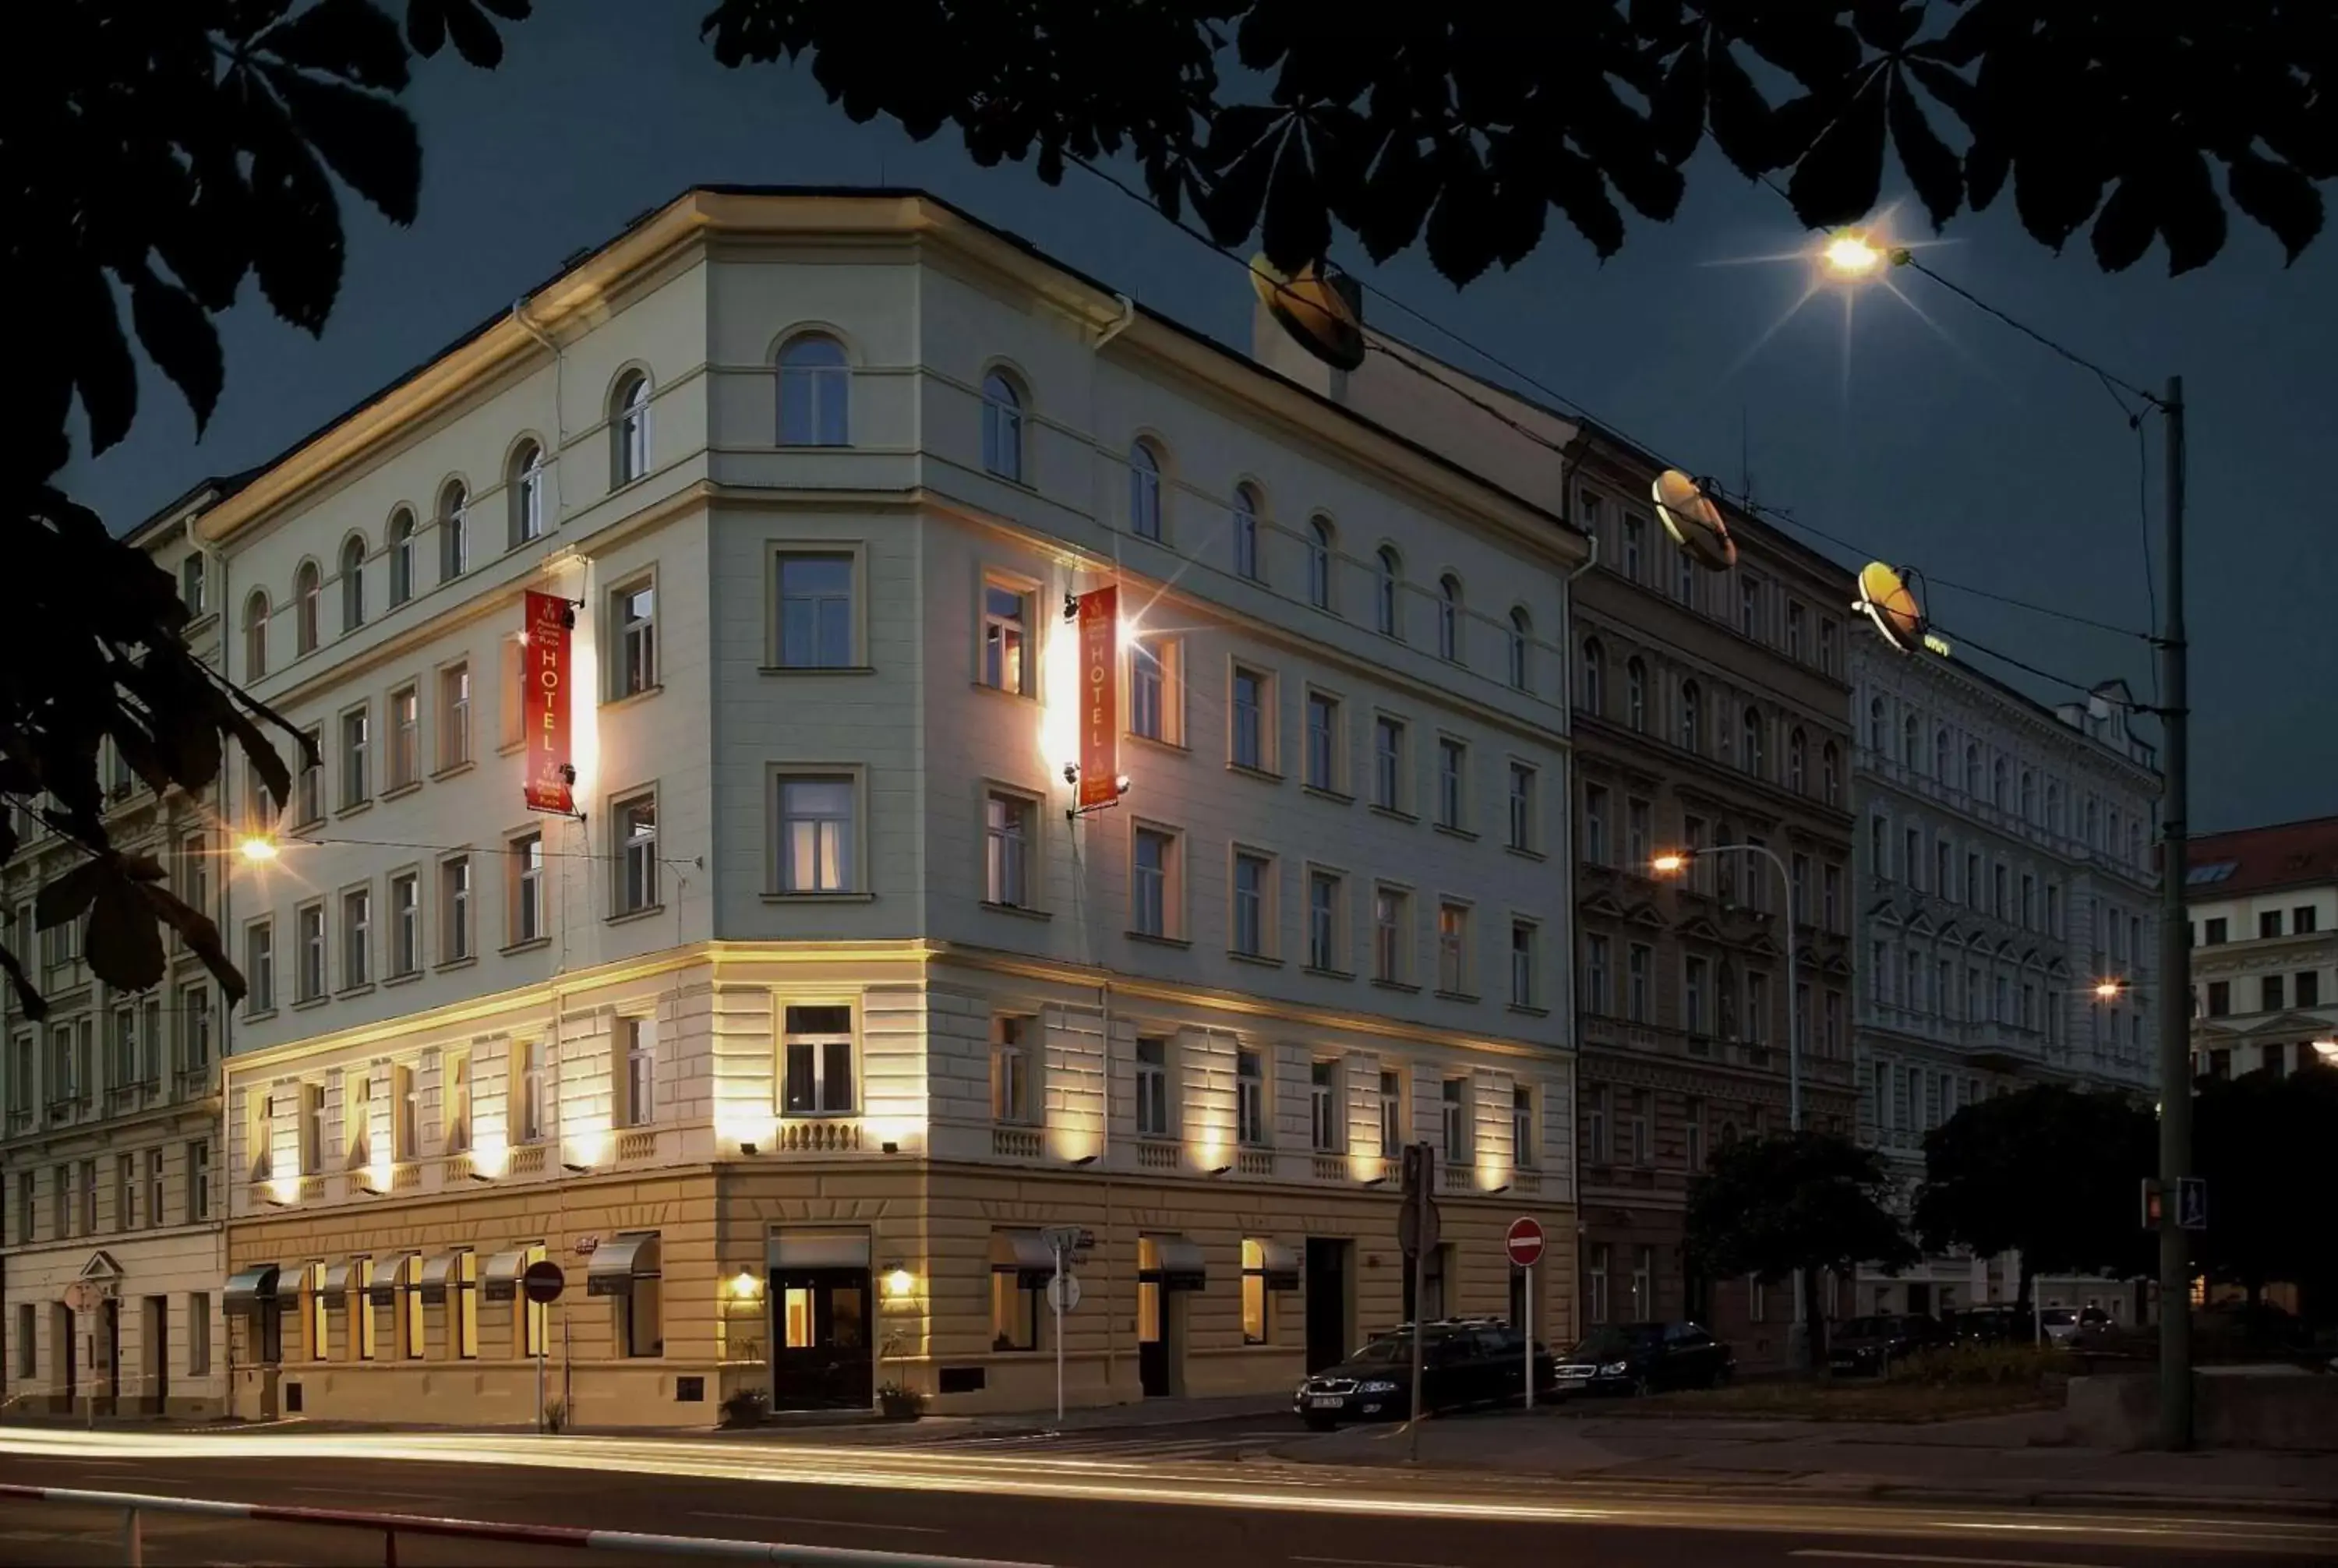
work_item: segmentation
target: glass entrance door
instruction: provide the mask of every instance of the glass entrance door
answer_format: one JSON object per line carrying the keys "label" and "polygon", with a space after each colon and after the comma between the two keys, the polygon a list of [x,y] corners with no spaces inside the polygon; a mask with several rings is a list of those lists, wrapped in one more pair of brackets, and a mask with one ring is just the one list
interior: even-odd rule
{"label": "glass entrance door", "polygon": [[867,1269],[830,1269],[773,1272],[769,1297],[772,1315],[772,1407],[778,1410],[866,1409],[874,1403],[870,1277]]}

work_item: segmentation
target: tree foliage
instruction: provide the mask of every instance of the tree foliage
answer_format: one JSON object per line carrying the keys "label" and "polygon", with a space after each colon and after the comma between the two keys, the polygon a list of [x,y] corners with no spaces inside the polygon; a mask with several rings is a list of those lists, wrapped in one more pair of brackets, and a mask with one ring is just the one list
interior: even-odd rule
{"label": "tree foliage", "polygon": [[2040,1083],[1968,1105],[1925,1137],[1926,1176],[1913,1204],[1913,1225],[1927,1248],[1940,1252],[1961,1247],[1984,1257],[2019,1250],[2021,1269],[2016,1301],[2028,1303],[2032,1279],[2039,1273],[2148,1273],[2156,1244],[2140,1228],[2140,1182],[2156,1168],[2156,1122],[2149,1109],[2112,1092],[2080,1092],[2060,1084]]}
{"label": "tree foliage", "polygon": [[[41,890],[35,919],[44,930],[88,915],[87,962],[108,985],[139,990],[162,977],[161,926],[177,928],[235,999],[244,989],[209,919],[169,893],[159,864],[112,844],[97,765],[106,740],[148,788],[198,792],[214,780],[230,739],[251,756],[276,801],[290,798],[289,774],[262,725],[300,735],[192,657],[183,638],[189,617],[169,576],[51,483],[68,458],[76,403],[93,454],[119,443],[138,413],[135,342],[187,400],[200,432],[217,403],[226,368],[212,318],[233,304],[248,279],[280,318],[319,333],[339,297],[345,248],[337,181],[398,224],[414,217],[421,177],[419,139],[396,96],[408,86],[411,59],[448,44],[474,65],[493,66],[502,51],[495,17],[524,18],[529,0],[408,0],[402,23],[373,0],[80,0],[44,8],[43,30],[20,39],[0,120],[0,269],[11,299],[38,301],[44,328],[14,366],[20,409],[0,426],[0,515],[16,582],[0,686],[0,792],[19,808],[0,824],[0,859],[20,846],[19,814],[30,814],[87,857]],[[0,946],[0,958],[30,1016],[45,1012],[25,956]]]}
{"label": "tree foliage", "polygon": [[1438,270],[1459,286],[1534,250],[1555,208],[1603,259],[1623,247],[1628,211],[1661,222],[1677,211],[1693,161],[1708,142],[1742,177],[1778,179],[1796,215],[1813,228],[1856,222],[1877,209],[1891,156],[1936,228],[2010,193],[2022,227],[2058,252],[2083,228],[2100,268],[2119,271],[2163,239],[2172,273],[2211,260],[2227,239],[2227,204],[2272,232],[2293,260],[2322,230],[2321,182],[2338,173],[2338,7],[2272,0],[2176,6],[2106,0],[1470,0],[1423,8],[1343,15],[1306,0],[1165,0],[1111,7],[1083,0],[720,0],[702,28],[724,65],[809,56],[815,81],[857,122],[887,114],[921,141],[954,124],[978,163],[1036,156],[1042,179],[1059,181],[1066,161],[1128,152],[1164,212],[1191,209],[1228,246],[1256,235],[1286,270],[1325,255],[1337,223],[1381,260],[1423,240]]}
{"label": "tree foliage", "polygon": [[[2284,1079],[2261,1071],[2236,1079],[2203,1081],[2195,1102],[2194,1168],[2208,1183],[2208,1228],[2196,1238],[2196,1258],[2210,1278],[2246,1289],[2254,1299],[2269,1281],[2295,1282],[2313,1299],[2338,1281],[2338,1213],[2325,1199],[2338,1178],[2338,1069],[2313,1065]],[[2329,1302],[2314,1299],[2317,1316],[2329,1316]]]}

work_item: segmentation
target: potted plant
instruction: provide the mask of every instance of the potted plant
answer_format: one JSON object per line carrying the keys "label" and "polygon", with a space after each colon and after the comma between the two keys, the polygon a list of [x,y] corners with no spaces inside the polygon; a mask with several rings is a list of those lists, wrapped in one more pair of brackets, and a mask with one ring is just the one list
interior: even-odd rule
{"label": "potted plant", "polygon": [[878,1396],[881,1415],[888,1420],[913,1421],[921,1417],[926,1403],[926,1396],[922,1391],[896,1381],[889,1381],[879,1387]]}
{"label": "potted plant", "polygon": [[751,1427],[763,1425],[770,1408],[770,1396],[761,1388],[749,1387],[736,1390],[722,1402],[722,1425],[726,1427]]}

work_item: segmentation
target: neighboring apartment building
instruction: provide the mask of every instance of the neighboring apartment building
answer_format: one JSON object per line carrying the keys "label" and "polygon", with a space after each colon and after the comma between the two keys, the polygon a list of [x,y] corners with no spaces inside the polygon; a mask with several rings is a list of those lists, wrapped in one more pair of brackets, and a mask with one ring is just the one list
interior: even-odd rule
{"label": "neighboring apartment building", "polygon": [[2230,1077],[2258,1071],[2286,1073],[2317,1060],[2338,1063],[2338,817],[2196,837],[2189,843],[2186,896],[2193,971],[2193,1068],[2195,1076]]}
{"label": "neighboring apartment building", "polygon": [[[79,851],[20,809],[21,848],[0,875],[0,903],[12,921],[10,944],[27,963],[52,1010],[42,1022],[27,1020],[12,988],[6,995],[5,1141],[0,1142],[0,1190],[5,1196],[0,1303],[6,1411],[127,1414],[215,1415],[223,1409],[222,1243],[216,1170],[220,1062],[228,1031],[217,984],[184,943],[166,934],[166,978],[146,993],[118,993],[96,979],[84,958],[83,921],[36,933],[33,903],[41,886],[81,862]],[[218,918],[223,840],[209,801],[174,789],[159,798],[135,778],[108,745],[101,761],[112,802],[107,826],[115,846],[165,865],[180,897]],[[186,635],[195,656],[218,666],[221,580],[189,544],[192,524],[239,483],[209,480],[143,524],[130,538],[178,582],[193,616]],[[65,1301],[75,1280],[88,1280],[103,1294],[93,1309],[76,1315]]]}
{"label": "neighboring apartment building", "polygon": [[[1518,1311],[1501,1232],[1518,1213],[1573,1232],[1565,581],[1586,546],[1555,518],[920,194],[693,190],[279,461],[201,524],[234,588],[230,672],[319,740],[268,858],[238,862],[228,926],[253,985],[225,1086],[231,1324],[238,1411],[459,1422],[532,1419],[535,1353],[578,1422],[702,1424],[733,1389],[768,1387],[780,1407],[868,1406],[879,1378],[924,1389],[944,1411],[1047,1406],[1056,1369],[1043,1227],[1094,1231],[1065,1337],[1071,1403],[1280,1388],[1408,1314]],[[523,808],[534,732],[519,699],[545,649],[520,642],[524,590],[574,603],[573,818]],[[1418,1304],[1396,1243],[1395,1147],[1419,1138],[1442,1154],[1443,1236]],[[1133,786],[1115,808],[1068,817],[1088,726]],[[1555,1248],[1535,1295],[1541,1338],[1573,1336],[1573,1253]],[[1089,679],[1070,596],[1118,586]],[[536,1259],[562,1265],[568,1292],[547,1312],[517,1298],[517,1275]],[[248,785],[232,808],[265,835]]]}
{"label": "neighboring apartment building", "polygon": [[[2048,709],[1961,662],[1924,651],[1902,655],[1867,636],[1853,644],[1854,707],[1862,718],[1854,772],[1861,985],[1856,1037],[1862,1139],[1883,1152],[1909,1192],[1924,1175],[1923,1135],[1981,1097],[2039,1081],[2144,1093],[2155,1083],[2158,884],[2154,858],[2161,781],[2155,750],[2131,730],[2132,695],[2119,681],[2097,687],[2088,701]],[[2017,1297],[2019,1257],[1931,1259],[1895,1277],[1862,1271],[1857,1310],[1937,1312]],[[2037,1281],[2042,1305],[2100,1305],[2124,1321],[2140,1321],[2137,1288],[2093,1278]]]}
{"label": "neighboring apartment building", "polygon": [[[1575,840],[1581,1311],[1586,1324],[1693,1317],[1733,1340],[1747,1367],[1784,1365],[1796,1307],[1785,1284],[1698,1279],[1684,1254],[1686,1186],[1717,1146],[1790,1126],[1788,1044],[1800,1053],[1803,1123],[1850,1131],[1853,1111],[1848,1014],[1852,972],[1848,573],[1758,522],[1731,514],[1741,558],[1730,573],[1701,570],[1665,537],[1648,499],[1661,464],[1608,431],[1564,417],[1380,334],[1363,368],[1340,376],[1296,356],[1262,318],[1261,352],[1336,398],[1572,521],[1596,543],[1596,569],[1576,581],[1569,632],[1576,747]],[[1691,856],[1685,877],[1660,878],[1651,862],[1670,851]]]}

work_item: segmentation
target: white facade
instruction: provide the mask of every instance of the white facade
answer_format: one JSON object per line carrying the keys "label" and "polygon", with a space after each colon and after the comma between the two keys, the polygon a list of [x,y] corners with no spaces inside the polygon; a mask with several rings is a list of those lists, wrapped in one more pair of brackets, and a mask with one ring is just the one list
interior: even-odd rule
{"label": "white facade", "polygon": [[[1570,1201],[1567,672],[1559,643],[1537,644],[1523,690],[1509,680],[1512,608],[1556,633],[1582,541],[1545,516],[927,201],[692,193],[270,472],[204,523],[231,587],[231,674],[318,738],[323,769],[296,789],[274,861],[238,863],[226,926],[255,985],[236,1027],[224,1115],[232,1268],[372,1266],[422,1240],[401,1204],[437,1204],[427,1224],[479,1225],[477,1254],[542,1242],[577,1208],[664,1232],[666,1344],[702,1343],[726,1387],[748,1373],[711,1283],[732,1269],[732,1220],[627,1200],[617,1181],[693,1171],[771,1178],[771,1223],[871,1224],[932,1280],[887,1310],[909,1374],[924,1377],[988,1281],[952,1238],[981,1220],[846,1191],[943,1165],[1013,1176],[989,1221],[1032,1220],[1030,1178],[1167,1182],[1160,1216],[1219,1190],[1268,1216],[1381,1175],[1381,1129],[1447,1141],[1452,1191]],[[521,803],[519,593],[535,587],[575,601],[577,820],[530,816]],[[1070,822],[1078,673],[1065,598],[1117,582],[1123,595],[1121,805]],[[362,1404],[333,1289],[304,1357],[336,1363],[309,1411]],[[626,1419],[621,1401],[689,1398],[639,1366],[578,1397],[581,1419]],[[1185,1387],[1235,1387],[1247,1373],[1206,1359],[1210,1314],[1197,1307]],[[1099,1318],[1084,1377],[1113,1396],[1113,1328]],[[791,358],[807,339],[833,347],[834,367]],[[711,1289],[685,1303],[683,1257]],[[1167,1106],[1146,1075],[1162,1041]],[[410,564],[389,541],[415,519]]]}
{"label": "white facade", "polygon": [[[1856,1035],[1862,1139],[1884,1151],[1911,1188],[1923,1174],[1922,1137],[1982,1095],[2036,1081],[2144,1091],[2155,1079],[2157,914],[2153,852],[2160,781],[2153,750],[2129,731],[2124,686],[2098,687],[2096,703],[2048,710],[1956,662],[1928,654],[1901,655],[1864,635],[1852,640],[1856,842],[1861,984]],[[2019,1265],[2007,1259],[1993,1279],[1989,1259],[1935,1259],[1902,1276],[1862,1278],[1859,1310],[1942,1310],[2015,1296]],[[2048,1305],[2085,1298],[2120,1309],[2125,1296],[2100,1281],[2044,1281],[2039,1289]]]}
{"label": "white facade", "polygon": [[2338,1062],[2338,818],[2197,837],[2190,844],[2186,914],[2193,952],[2193,1069],[2196,1076],[2232,1077],[2263,1070],[2282,1073],[2317,1062]]}

